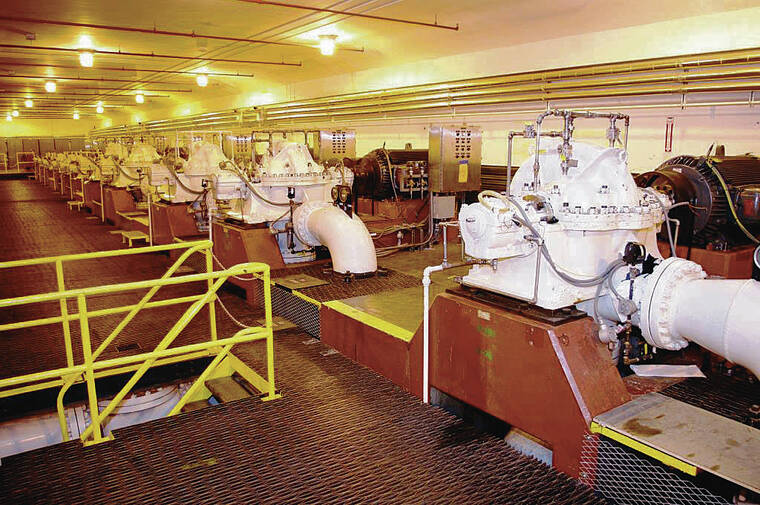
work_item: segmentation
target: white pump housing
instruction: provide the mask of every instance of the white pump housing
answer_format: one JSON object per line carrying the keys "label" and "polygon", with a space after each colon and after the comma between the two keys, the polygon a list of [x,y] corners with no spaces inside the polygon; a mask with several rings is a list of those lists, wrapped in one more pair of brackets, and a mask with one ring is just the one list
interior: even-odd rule
{"label": "white pump housing", "polygon": [[[692,341],[748,369],[760,378],[760,322],[756,309],[760,304],[760,281],[709,279],[699,264],[680,258],[661,259],[655,237],[665,219],[664,211],[672,204],[667,197],[651,190],[637,188],[627,168],[626,153],[618,148],[604,148],[578,142],[569,143],[573,159],[563,175],[561,150],[556,144],[550,144],[539,156],[539,172],[535,178],[535,155],[520,166],[511,185],[511,198],[494,192],[482,192],[478,203],[461,207],[459,219],[466,254],[481,261],[463,279],[464,284],[518,298],[548,309],[575,306],[594,316],[599,325],[599,337],[603,342],[616,343],[616,324],[628,321],[641,329],[642,335],[651,346],[672,350],[682,349]],[[628,243],[640,244],[655,261],[646,269],[643,263],[627,264],[620,258]]]}
{"label": "white pump housing", "polygon": [[[629,242],[643,243],[652,254],[657,254],[656,235],[664,219],[661,205],[668,199],[648,193],[637,187],[627,167],[626,151],[616,148],[606,148],[575,142],[572,149],[578,164],[563,175],[560,168],[560,155],[555,144],[540,155],[541,167],[540,173],[541,187],[536,191],[531,190],[533,178],[533,156],[521,165],[512,182],[512,194],[540,234],[547,249],[559,268],[576,277],[593,277],[601,274]],[[463,280],[466,285],[482,288],[530,301],[548,309],[565,307],[593,297],[597,288],[576,286],[561,279],[546,260],[538,257],[538,245],[527,228],[516,221],[523,217],[514,206],[499,198],[485,196],[482,203],[461,206],[459,218],[466,254],[474,258],[492,260],[494,265],[475,265]]]}
{"label": "white pump housing", "polygon": [[[159,188],[159,194],[163,199],[176,203],[194,202],[204,190],[204,180],[209,184],[213,178],[223,173],[223,169],[219,166],[229,160],[218,145],[207,142],[196,142],[191,145],[189,157],[187,163],[180,157],[166,160],[162,163],[157,163],[151,166],[149,179],[150,185]],[[175,163],[171,169],[164,163]]]}
{"label": "white pump housing", "polygon": [[126,159],[120,162],[116,160],[117,166],[117,174],[111,182],[111,185],[118,187],[138,186],[147,178],[151,165],[161,158],[154,147],[145,143],[137,143],[132,146]]}
{"label": "white pump housing", "polygon": [[[374,245],[366,227],[358,216],[349,217],[346,213],[334,206],[331,191],[337,185],[352,186],[354,174],[347,168],[322,166],[314,161],[306,145],[284,141],[275,142],[254,171],[250,180],[246,175],[223,171],[216,174],[213,181],[214,195],[217,200],[229,200],[231,209],[226,212],[226,216],[247,223],[270,223],[270,229],[276,232],[280,250],[286,263],[314,260],[315,256],[312,248],[321,245],[327,246],[333,260],[333,269],[340,273],[364,274],[376,271],[377,267]],[[290,219],[292,201],[293,225],[296,241],[289,245],[282,228]]]}

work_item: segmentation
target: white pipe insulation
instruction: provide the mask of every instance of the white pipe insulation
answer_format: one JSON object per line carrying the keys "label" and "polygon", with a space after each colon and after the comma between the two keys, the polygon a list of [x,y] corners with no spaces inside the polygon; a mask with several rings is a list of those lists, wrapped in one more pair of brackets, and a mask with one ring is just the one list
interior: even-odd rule
{"label": "white pipe insulation", "polygon": [[294,230],[299,240],[311,247],[323,245],[329,249],[333,265],[333,270],[339,273],[365,274],[375,272],[377,268],[377,262],[376,253],[373,241],[363,221],[355,215],[349,217],[345,212],[329,202],[308,202],[301,205],[294,210],[293,216]]}
{"label": "white pipe insulation", "polygon": [[706,279],[686,282],[677,288],[675,295],[675,313],[673,317],[672,328],[673,333],[688,339],[736,364],[742,365],[760,377],[760,291],[760,282],[751,279],[743,280]]}

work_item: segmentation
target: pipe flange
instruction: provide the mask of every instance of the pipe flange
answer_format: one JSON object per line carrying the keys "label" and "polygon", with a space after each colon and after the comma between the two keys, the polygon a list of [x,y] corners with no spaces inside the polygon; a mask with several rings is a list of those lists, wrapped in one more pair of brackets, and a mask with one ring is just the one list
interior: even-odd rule
{"label": "pipe flange", "polygon": [[311,247],[322,245],[320,241],[308,230],[308,220],[313,211],[333,205],[328,202],[323,202],[315,201],[313,202],[305,202],[296,209],[293,214],[293,222],[294,230],[297,236],[302,242]]}
{"label": "pipe flange", "polygon": [[649,277],[643,298],[641,309],[641,323],[640,328],[644,337],[650,345],[669,350],[680,350],[688,345],[688,341],[679,335],[675,335],[672,331],[676,308],[674,301],[678,287],[685,282],[703,279],[707,276],[701,266],[694,262],[679,258],[671,257],[661,262]]}

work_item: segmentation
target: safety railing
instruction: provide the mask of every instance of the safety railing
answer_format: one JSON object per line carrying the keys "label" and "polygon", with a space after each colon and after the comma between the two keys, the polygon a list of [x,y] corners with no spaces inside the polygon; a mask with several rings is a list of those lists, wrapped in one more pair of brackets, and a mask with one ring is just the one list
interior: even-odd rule
{"label": "safety railing", "polygon": [[[152,367],[213,356],[211,361],[168,415],[178,414],[187,402],[207,398],[210,394],[204,385],[206,380],[237,372],[262,394],[263,401],[280,397],[275,388],[270,277],[269,265],[261,263],[244,263],[219,271],[213,271],[212,242],[206,240],[132,249],[124,249],[4,262],[0,264],[0,270],[39,265],[54,265],[58,291],[17,297],[0,300],[0,309],[58,301],[60,315],[0,324],[0,333],[61,323],[67,366],[8,378],[0,379],[0,398],[51,388],[60,387],[56,404],[63,440],[69,440],[63,402],[65,394],[74,384],[85,383],[92,423],[80,435],[85,444],[97,443],[110,438],[103,435],[108,420],[143,375]],[[99,259],[183,249],[182,253],[163,275],[157,279],[75,289],[67,289],[65,285],[64,264],[73,261]],[[264,325],[244,328],[230,337],[218,338],[215,305],[218,290],[230,276],[251,275],[264,280]],[[153,351],[139,354],[108,359],[99,359],[106,349],[142,310],[189,304],[184,312],[163,337]],[[266,371],[263,377],[231,353],[234,345],[261,340],[266,341]],[[209,312],[209,340],[170,348],[177,337],[205,307]],[[134,372],[125,385],[101,411],[98,407],[97,378]],[[89,297],[148,290],[137,303],[94,310],[88,308]],[[90,326],[91,319],[126,313],[103,341],[93,350]],[[161,287],[204,282],[204,293],[153,300]],[[194,254],[204,254],[206,272],[179,276],[173,274]],[[82,362],[74,362],[71,322],[78,322],[82,353]],[[68,301],[76,301],[76,312],[69,313]],[[30,347],[35,344],[30,338]]]}

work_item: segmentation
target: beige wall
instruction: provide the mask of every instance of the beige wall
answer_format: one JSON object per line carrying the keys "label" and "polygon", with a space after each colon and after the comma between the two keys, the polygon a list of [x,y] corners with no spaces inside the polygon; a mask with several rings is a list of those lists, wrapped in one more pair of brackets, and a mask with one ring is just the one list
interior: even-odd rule
{"label": "beige wall", "polygon": [[[252,88],[250,92],[221,97],[205,103],[193,103],[143,110],[136,113],[140,120],[150,120],[264,103],[415,84],[530,70],[760,46],[760,7],[553,39],[550,32],[543,41],[445,57],[418,63],[338,75],[331,78],[292,83],[285,87]],[[673,154],[684,153],[701,154],[713,142],[725,142],[729,153],[751,151],[760,152],[760,115],[756,108],[743,107],[631,110],[633,117],[630,140],[631,167],[637,171],[651,169],[671,155],[663,150],[665,121],[668,116],[675,116]],[[428,120],[356,123],[350,126],[357,130],[357,151],[360,155],[385,143],[390,148],[399,148],[409,141],[416,147],[426,147]],[[465,118],[469,123],[484,127],[483,159],[485,163],[502,164],[506,162],[506,132],[510,129],[521,129],[524,121],[533,119],[534,114],[521,116],[494,116]],[[595,130],[583,121],[578,123],[577,137],[603,139],[601,130]],[[112,115],[102,127],[137,121],[134,114],[130,117]],[[528,156],[528,146],[518,143],[515,149],[515,163]]]}
{"label": "beige wall", "polygon": [[30,136],[38,137],[61,136],[84,135],[95,126],[95,120],[88,120],[82,119],[78,120],[58,119],[26,119],[19,117],[10,122],[4,120],[0,120],[0,137],[7,137]]}
{"label": "beige wall", "polygon": [[181,105],[147,108],[127,114],[112,114],[103,118],[97,127],[103,127],[141,121],[170,118],[185,115],[270,102],[278,102],[360,91],[541,69],[733,49],[760,46],[760,7],[757,7],[598,32],[553,39],[551,32],[542,41],[450,56],[409,64],[338,75],[327,78],[290,83],[286,87],[253,81],[250,90],[200,103],[189,100]]}

